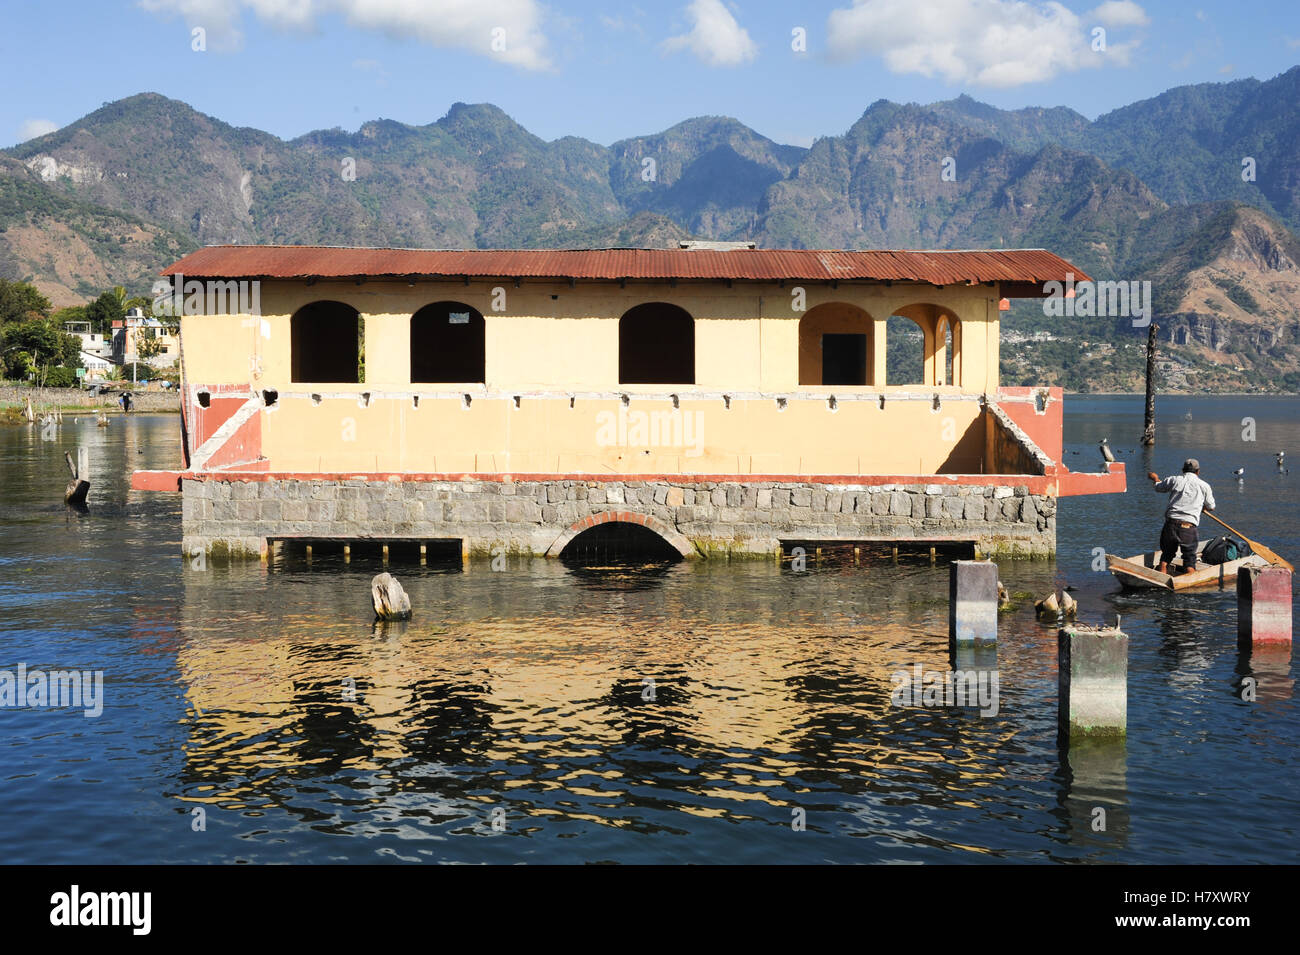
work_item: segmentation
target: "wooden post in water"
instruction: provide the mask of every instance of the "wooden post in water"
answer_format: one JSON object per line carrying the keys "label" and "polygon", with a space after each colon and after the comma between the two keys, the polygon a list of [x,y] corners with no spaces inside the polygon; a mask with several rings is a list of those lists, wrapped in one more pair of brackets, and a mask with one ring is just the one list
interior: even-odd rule
{"label": "wooden post in water", "polygon": [[1157,333],[1159,326],[1153,321],[1149,327],[1146,360],[1146,379],[1144,429],[1141,441],[1142,446],[1149,447],[1155,445],[1155,392],[1157,345]]}
{"label": "wooden post in water", "polygon": [[71,474],[72,479],[65,488],[65,504],[76,506],[85,506],[86,499],[90,488],[89,476],[89,460],[88,449],[84,447],[78,447],[78,461],[74,463],[70,452],[65,452],[65,461]]}

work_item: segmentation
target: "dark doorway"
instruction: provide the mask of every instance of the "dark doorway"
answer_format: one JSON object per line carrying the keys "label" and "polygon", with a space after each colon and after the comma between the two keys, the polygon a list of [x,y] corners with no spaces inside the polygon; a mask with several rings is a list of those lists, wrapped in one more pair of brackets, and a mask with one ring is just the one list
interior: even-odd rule
{"label": "dark doorway", "polygon": [[863,334],[822,334],[822,385],[867,385],[867,336]]}
{"label": "dark doorway", "polygon": [[361,339],[364,326],[357,310],[343,303],[331,301],[320,301],[304,306],[291,316],[291,374],[293,382],[357,383],[361,381]]}
{"label": "dark doorway", "polygon": [[485,320],[480,312],[462,303],[447,301],[424,306],[411,317],[410,336],[411,381],[418,383],[485,383]]}

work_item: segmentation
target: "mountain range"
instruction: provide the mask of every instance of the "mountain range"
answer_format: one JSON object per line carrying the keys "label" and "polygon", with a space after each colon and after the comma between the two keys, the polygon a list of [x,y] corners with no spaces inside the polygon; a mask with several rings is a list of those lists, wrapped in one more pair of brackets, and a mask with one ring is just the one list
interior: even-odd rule
{"label": "mountain range", "polygon": [[[818,138],[809,148],[779,144],[728,117],[696,117],[661,132],[603,146],[574,136],[545,142],[494,106],[458,104],[424,127],[377,119],[352,132],[325,129],[287,141],[260,130],[234,127],[161,95],[148,92],[110,103],[63,128],[0,152],[0,277],[33,281],[58,304],[76,304],[116,283],[143,294],[161,267],[200,245],[231,242],[455,248],[666,246],[683,237],[754,240],[762,247],[825,248],[1046,247],[1065,256],[1098,279],[1152,280],[1169,387],[1192,391],[1300,390],[1300,196],[1300,73],[1300,66],[1272,79],[1178,87],[1091,120],[1065,107],[1002,110],[966,97],[925,105],[874,101],[845,133]],[[1008,348],[1003,380],[1064,385],[1073,390],[1131,390],[1141,377],[1141,335],[1127,319],[1047,319],[1033,303],[1018,302],[1007,319]]]}

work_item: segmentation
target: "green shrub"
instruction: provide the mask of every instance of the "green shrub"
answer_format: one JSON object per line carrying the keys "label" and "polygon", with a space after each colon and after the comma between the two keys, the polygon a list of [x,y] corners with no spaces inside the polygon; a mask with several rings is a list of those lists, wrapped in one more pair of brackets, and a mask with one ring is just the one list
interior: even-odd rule
{"label": "green shrub", "polygon": [[79,383],[75,373],[75,369],[57,365],[49,370],[45,383],[47,387],[57,387],[66,388],[75,386]]}

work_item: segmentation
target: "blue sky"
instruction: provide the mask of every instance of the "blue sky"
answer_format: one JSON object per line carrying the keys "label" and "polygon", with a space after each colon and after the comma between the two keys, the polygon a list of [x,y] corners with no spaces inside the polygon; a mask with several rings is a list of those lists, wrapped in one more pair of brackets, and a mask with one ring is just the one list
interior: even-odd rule
{"label": "blue sky", "polygon": [[[1300,5],[1293,0],[1170,0],[1043,3],[1017,0],[834,0],[793,4],[750,0],[668,0],[662,3],[562,0],[6,0],[0,51],[5,67],[5,94],[0,101],[0,145],[8,146],[81,117],[103,103],[144,91],[160,92],[234,125],[258,127],[288,139],[317,128],[353,128],[380,117],[416,124],[433,123],[456,101],[494,103],[546,140],[573,134],[606,144],[628,136],[656,132],[692,115],[730,115],[777,141],[807,145],[817,136],[843,133],[875,99],[928,102],[965,93],[1000,107],[1067,105],[1091,117],[1177,85],[1274,76],[1300,62]],[[795,28],[805,30],[806,52],[792,49]],[[1105,50],[1095,49],[1097,27],[1105,30]],[[203,29],[203,50],[195,51],[194,29]]]}

